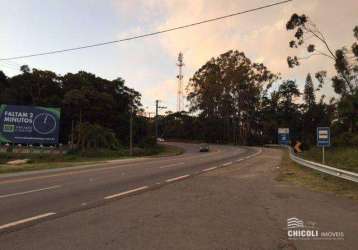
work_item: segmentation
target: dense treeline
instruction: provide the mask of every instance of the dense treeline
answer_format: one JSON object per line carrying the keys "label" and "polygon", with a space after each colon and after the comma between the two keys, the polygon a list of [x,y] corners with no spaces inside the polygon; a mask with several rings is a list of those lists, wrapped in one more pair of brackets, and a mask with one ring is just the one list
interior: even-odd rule
{"label": "dense treeline", "polygon": [[58,75],[54,72],[35,69],[31,69],[27,66],[21,66],[22,73],[8,78],[4,73],[0,71],[0,103],[4,104],[23,105],[32,105],[61,108],[60,142],[66,144],[73,138],[74,144],[81,148],[98,147],[115,147],[128,144],[129,136],[129,126],[130,112],[132,112],[135,120],[134,135],[135,135],[134,142],[139,143],[148,136],[148,128],[146,119],[135,114],[140,111],[141,105],[141,97],[140,93],[125,86],[125,81],[121,78],[111,81],[98,77],[90,73],[82,71],[75,74],[69,73],[63,76]]}
{"label": "dense treeline", "polygon": [[[328,100],[320,92],[327,81],[325,71],[316,72],[313,79],[311,74],[307,74],[304,90],[300,91],[295,81],[280,79],[279,75],[271,72],[262,64],[253,63],[240,51],[230,51],[210,60],[196,72],[190,81],[188,100],[190,104],[190,113],[183,112],[171,114],[163,118],[161,129],[164,137],[204,140],[212,142],[250,144],[277,143],[277,128],[282,127],[290,128],[291,140],[299,140],[311,145],[316,143],[316,127],[323,126],[328,126],[332,128],[333,143],[354,146],[358,146],[358,27],[354,27],[354,36],[357,41],[349,48],[344,47],[334,52],[329,46],[323,35],[311,21],[304,15],[300,16],[295,13],[287,23],[287,30],[295,30],[295,39],[289,42],[290,47],[295,48],[304,45],[304,36],[308,33],[318,37],[317,41],[328,51],[317,50],[315,44],[309,44],[306,49],[309,55],[302,57],[288,57],[287,61],[290,68],[299,66],[301,61],[308,59],[312,56],[326,56],[335,66],[336,74],[331,80],[333,89],[338,97]],[[280,83],[278,89],[273,90],[271,85],[275,82]],[[320,96],[319,100],[315,99]]]}

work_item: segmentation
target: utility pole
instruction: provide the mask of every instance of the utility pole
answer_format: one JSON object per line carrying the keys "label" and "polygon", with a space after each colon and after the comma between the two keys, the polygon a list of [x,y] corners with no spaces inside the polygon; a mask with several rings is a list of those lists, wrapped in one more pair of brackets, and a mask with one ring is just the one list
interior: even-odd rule
{"label": "utility pole", "polygon": [[74,120],[72,120],[71,125],[71,150],[75,149],[74,148]]}
{"label": "utility pole", "polygon": [[156,105],[155,118],[155,137],[157,140],[158,136],[158,112],[159,104],[159,100],[157,100],[155,101]]}
{"label": "utility pole", "polygon": [[130,113],[130,146],[129,144],[130,156],[134,155],[133,154],[133,115],[134,109],[132,105]]}
{"label": "utility pole", "polygon": [[155,117],[155,136],[157,140],[158,136],[158,121],[159,109],[163,109],[167,108],[163,106],[159,106],[159,102],[161,101],[157,100],[155,102],[156,106]]}

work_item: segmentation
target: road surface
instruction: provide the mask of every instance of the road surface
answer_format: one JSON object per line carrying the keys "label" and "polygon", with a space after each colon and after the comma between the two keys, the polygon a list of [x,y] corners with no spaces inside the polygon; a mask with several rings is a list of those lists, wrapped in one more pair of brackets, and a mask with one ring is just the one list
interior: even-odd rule
{"label": "road surface", "polygon": [[[357,233],[358,203],[332,194],[315,192],[275,180],[281,160],[282,151],[275,149],[267,149],[221,146],[213,146],[211,153],[198,153],[198,145],[180,144],[188,150],[185,154],[173,157],[138,159],[138,160],[114,162],[101,167],[31,174],[1,178],[0,183],[1,196],[0,217],[0,249],[180,249],[354,249],[358,244]],[[287,218],[296,217],[305,221],[314,221],[322,231],[344,231],[344,240],[289,240],[287,236]]]}
{"label": "road surface", "polygon": [[[228,162],[257,153],[256,149],[219,146],[212,146],[210,153],[199,153],[198,145],[178,143],[173,143],[185,149],[185,153],[179,156],[154,158],[143,158],[115,161],[99,167],[70,169],[42,171],[33,173],[25,173],[0,176],[0,232],[15,230],[48,217],[61,216],[80,210],[101,205],[115,198],[121,198],[119,194],[145,187],[151,188],[167,184],[181,178],[200,173],[202,171]],[[21,221],[31,219],[25,223]]]}

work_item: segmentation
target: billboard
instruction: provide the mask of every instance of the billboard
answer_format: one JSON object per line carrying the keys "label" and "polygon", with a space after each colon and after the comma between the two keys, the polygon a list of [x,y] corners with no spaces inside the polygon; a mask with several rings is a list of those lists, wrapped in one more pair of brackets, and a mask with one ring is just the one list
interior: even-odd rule
{"label": "billboard", "polygon": [[0,105],[0,143],[7,143],[30,144],[57,144],[59,136],[60,109],[56,108],[50,108],[35,106],[2,105]]}

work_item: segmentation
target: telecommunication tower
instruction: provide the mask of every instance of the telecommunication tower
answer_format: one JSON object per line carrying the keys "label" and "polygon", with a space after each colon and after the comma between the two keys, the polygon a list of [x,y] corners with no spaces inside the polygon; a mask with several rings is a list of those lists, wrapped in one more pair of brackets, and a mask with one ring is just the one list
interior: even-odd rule
{"label": "telecommunication tower", "polygon": [[179,74],[177,75],[178,81],[177,99],[177,111],[180,112],[183,110],[184,103],[183,94],[183,80],[182,67],[184,66],[183,59],[183,54],[184,53],[180,52],[178,57],[178,61],[177,65],[179,69]]}

